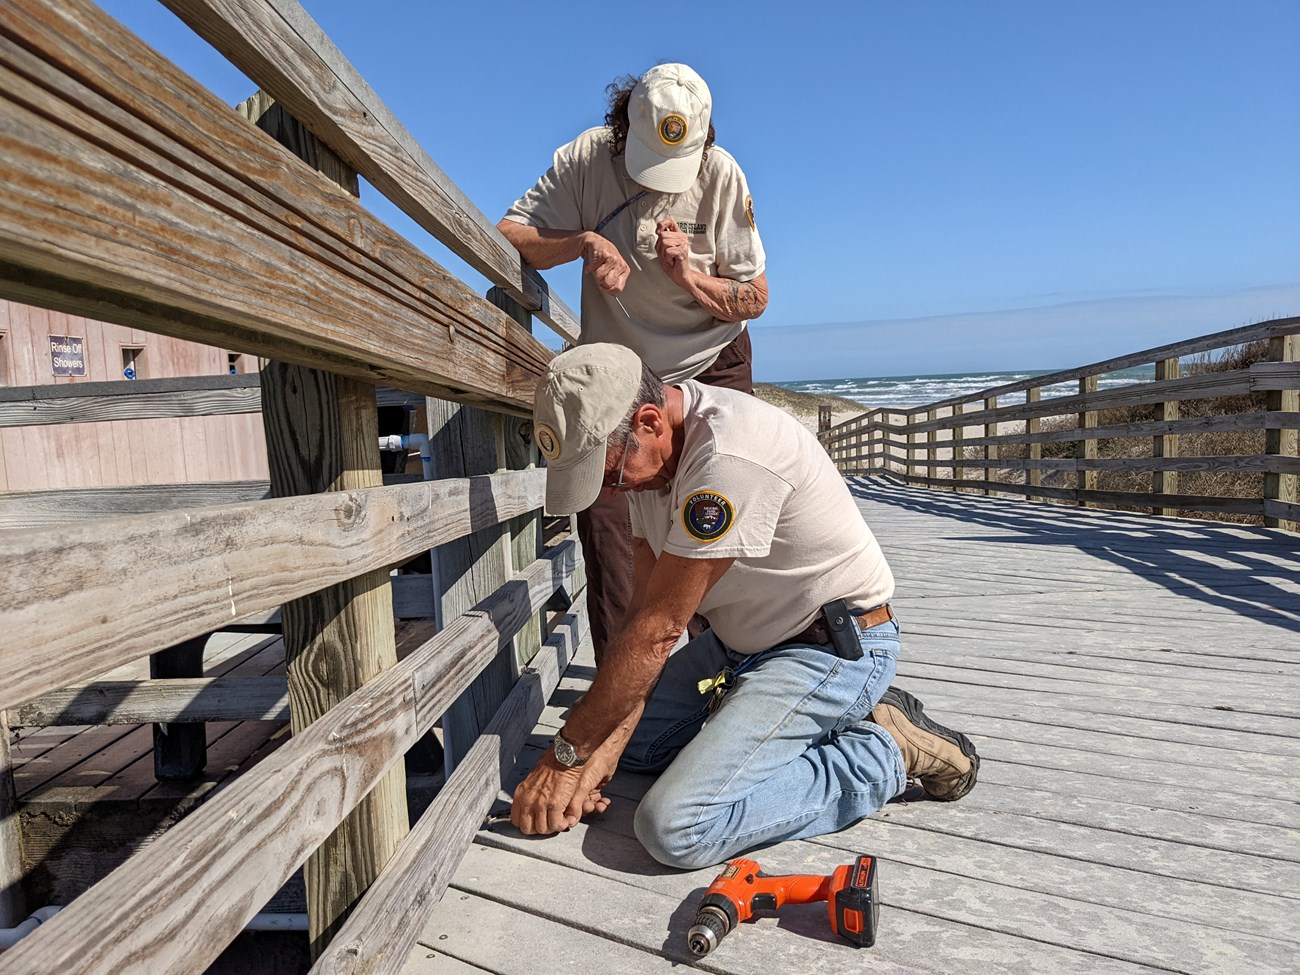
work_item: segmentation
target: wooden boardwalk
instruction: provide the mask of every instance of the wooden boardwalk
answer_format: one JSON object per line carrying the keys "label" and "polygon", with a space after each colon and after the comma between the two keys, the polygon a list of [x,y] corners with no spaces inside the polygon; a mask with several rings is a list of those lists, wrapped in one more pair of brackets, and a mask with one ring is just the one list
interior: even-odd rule
{"label": "wooden boardwalk", "polygon": [[[959,803],[901,802],[839,834],[762,849],[756,856],[770,872],[827,872],[859,850],[880,856],[882,902],[878,945],[861,953],[832,939],[822,907],[796,907],[743,926],[696,967],[715,973],[943,972],[1094,973],[1178,972],[1235,975],[1300,971],[1300,764],[1300,543],[1283,532],[933,492],[860,479],[849,482],[894,568],[904,636],[899,682],[976,741],[983,759],[979,786]],[[684,937],[703,889],[717,871],[679,872],[657,866],[631,835],[632,813],[649,780],[622,774],[610,785],[615,801],[607,813],[555,838],[525,839],[508,826],[480,832],[408,961],[405,973],[631,973],[667,971],[691,960]],[[591,661],[580,656],[553,697],[521,764],[528,767],[592,676]]]}

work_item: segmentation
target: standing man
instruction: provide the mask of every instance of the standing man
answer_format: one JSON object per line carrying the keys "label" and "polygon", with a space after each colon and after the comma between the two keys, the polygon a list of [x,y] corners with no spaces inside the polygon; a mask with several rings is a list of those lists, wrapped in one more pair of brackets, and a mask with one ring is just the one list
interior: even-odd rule
{"label": "standing man", "polygon": [[[588,130],[555,152],[552,168],[507,213],[497,227],[533,268],[545,269],[581,258],[584,268],[581,303],[582,343],[613,342],[633,349],[663,382],[696,381],[752,393],[751,350],[747,320],[761,315],[767,304],[765,257],[745,176],[731,155],[714,143],[710,91],[701,77],[685,64],[665,64],[611,86],[606,125]],[[601,662],[610,634],[621,626],[632,595],[631,539],[626,498],[614,495],[579,516],[579,534],[587,558],[589,610],[596,658]],[[540,443],[543,454],[554,461],[545,442]]]}
{"label": "standing man", "polygon": [[[749,396],[688,381],[665,387],[633,353],[621,346],[597,344],[572,349],[553,360],[536,388],[535,435],[554,446],[547,476],[547,509],[558,512],[580,510],[605,491],[630,492],[635,559],[635,593],[627,623],[615,634],[591,687],[514,797],[512,820],[525,833],[556,833],[609,803],[599,792],[617,767],[662,774],[636,810],[635,833],[653,857],[670,866],[699,869],[754,846],[834,832],[881,808],[915,777],[932,799],[957,800],[974,787],[980,761],[969,739],[930,720],[917,699],[893,686],[901,630],[890,604],[895,582],[882,553],[838,472],[814,436],[785,412]],[[697,609],[709,617],[712,627],[673,655],[676,637]]]}

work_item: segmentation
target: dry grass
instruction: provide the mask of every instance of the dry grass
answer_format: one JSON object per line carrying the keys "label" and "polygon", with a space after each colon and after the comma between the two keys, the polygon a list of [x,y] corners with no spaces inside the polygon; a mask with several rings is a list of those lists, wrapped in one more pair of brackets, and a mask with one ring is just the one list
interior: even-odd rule
{"label": "dry grass", "polygon": [[812,417],[815,421],[820,406],[825,405],[830,407],[833,413],[852,412],[856,414],[866,412],[867,408],[856,402],[842,397],[812,394],[793,391],[781,386],[756,382],[754,386],[754,395],[765,402],[778,407],[798,417]]}

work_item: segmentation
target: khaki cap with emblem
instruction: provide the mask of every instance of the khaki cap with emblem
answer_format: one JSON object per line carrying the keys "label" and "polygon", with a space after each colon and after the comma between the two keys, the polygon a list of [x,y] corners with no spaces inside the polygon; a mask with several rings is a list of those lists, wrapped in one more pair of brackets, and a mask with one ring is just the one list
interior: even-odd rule
{"label": "khaki cap with emblem", "polygon": [[606,439],[616,430],[632,406],[643,375],[641,358],[625,346],[608,343],[596,343],[575,347],[553,358],[535,388],[534,435],[547,464],[546,511],[550,514],[569,514],[588,508],[598,497],[604,477]]}
{"label": "khaki cap with emblem", "polygon": [[646,71],[632,92],[628,104],[629,126],[624,155],[627,174],[636,182],[652,190],[680,194],[691,187],[698,175],[711,117],[711,94],[703,79],[689,66],[682,64],[663,64]]}

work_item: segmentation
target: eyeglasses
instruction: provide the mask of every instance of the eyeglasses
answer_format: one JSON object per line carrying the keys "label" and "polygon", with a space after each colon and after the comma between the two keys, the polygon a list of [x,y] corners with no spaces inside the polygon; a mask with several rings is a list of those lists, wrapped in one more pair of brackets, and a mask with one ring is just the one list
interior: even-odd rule
{"label": "eyeglasses", "polygon": [[629,451],[629,441],[632,439],[630,430],[623,443],[622,454],[617,477],[617,480],[612,483],[606,478],[602,483],[605,488],[616,490],[623,488],[624,484],[623,480],[626,462]]}

